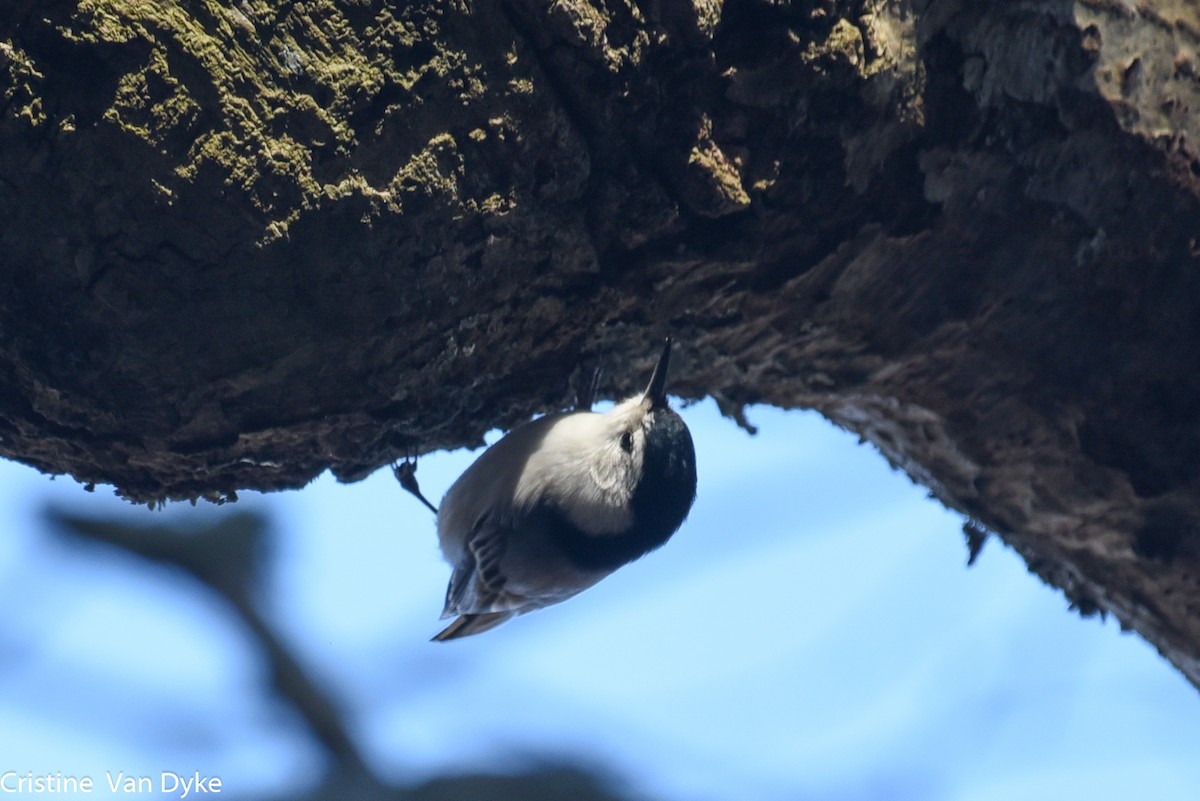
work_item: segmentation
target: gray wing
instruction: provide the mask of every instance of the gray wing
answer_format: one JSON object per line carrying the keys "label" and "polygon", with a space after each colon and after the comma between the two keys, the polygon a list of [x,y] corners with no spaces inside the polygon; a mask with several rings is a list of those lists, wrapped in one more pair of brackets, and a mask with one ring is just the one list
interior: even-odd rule
{"label": "gray wing", "polygon": [[504,524],[494,515],[488,514],[478,520],[467,539],[462,558],[454,568],[447,592],[442,619],[457,615],[513,611],[523,604],[515,602],[503,589],[507,581],[501,570],[500,562],[507,549],[512,532],[512,524]]}
{"label": "gray wing", "polygon": [[433,641],[444,641],[477,634],[497,626],[523,611],[528,602],[505,592],[506,579],[500,564],[513,533],[511,524],[505,524],[492,515],[485,515],[475,525],[467,539],[462,557],[455,567],[449,584],[442,619],[457,616],[450,625],[433,637]]}
{"label": "gray wing", "polygon": [[454,568],[448,588],[442,618],[459,618],[433,639],[443,640],[476,634],[501,624],[512,617],[566,600],[600,580],[607,572],[585,573],[572,566],[562,551],[553,541],[547,515],[520,515],[518,520],[512,516],[489,512],[476,521],[465,541],[461,556]]}

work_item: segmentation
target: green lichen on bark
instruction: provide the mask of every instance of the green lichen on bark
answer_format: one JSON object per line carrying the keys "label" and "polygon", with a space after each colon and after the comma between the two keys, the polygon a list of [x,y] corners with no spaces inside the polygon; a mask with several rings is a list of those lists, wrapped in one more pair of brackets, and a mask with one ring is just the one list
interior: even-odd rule
{"label": "green lichen on bark", "polygon": [[1117,120],[1129,131],[1177,150],[1193,160],[1200,157],[1200,38],[1200,9],[1193,0],[1164,0],[1151,4],[1140,4],[1135,8],[1089,0],[1077,4],[1074,13],[1077,24],[1084,32],[1084,47],[1097,59],[1092,74],[1095,88],[1117,111]]}
{"label": "green lichen on bark", "polygon": [[44,77],[27,53],[13,44],[12,40],[0,40],[0,94],[5,112],[23,120],[33,126],[41,126],[46,120],[46,115],[36,87]]}
{"label": "green lichen on bark", "polygon": [[[149,53],[141,66],[122,75],[104,118],[176,159],[175,174],[185,182],[214,167],[228,184],[243,192],[265,216],[264,243],[285,235],[294,220],[330,201],[358,193],[372,203],[386,198],[393,184],[415,181],[413,163],[402,156],[395,174],[369,181],[355,167],[357,150],[379,137],[381,121],[372,104],[420,108],[425,79],[444,84],[466,105],[485,94],[480,68],[440,39],[440,15],[454,9],[454,4],[415,11],[315,0],[280,7],[262,0],[231,5],[210,0],[189,7],[167,0],[83,0],[61,34],[80,44],[142,44]],[[448,131],[428,131],[424,141],[409,141],[412,160],[444,146]],[[444,181],[435,191],[445,197]]]}

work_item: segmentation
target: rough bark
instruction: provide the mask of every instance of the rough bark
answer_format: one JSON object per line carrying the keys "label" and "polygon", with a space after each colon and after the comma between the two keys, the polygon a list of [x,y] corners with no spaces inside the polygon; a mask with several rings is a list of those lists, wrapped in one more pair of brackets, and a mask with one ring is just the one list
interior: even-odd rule
{"label": "rough bark", "polygon": [[601,0],[388,3],[381,0],[8,0],[0,15],[0,454],[146,501],[298,487],[326,468],[352,481],[406,453],[477,443],[484,431],[569,402],[573,385],[599,361],[609,366],[607,394],[625,392],[644,377],[657,338],[669,329],[678,339],[675,389],[690,398],[712,395],[735,417],[747,402],[814,408],[862,435],[945,502],[1001,536],[1082,612],[1109,611],[1157,646],[1193,683],[1200,683],[1200,307],[1200,53],[1200,11],[1188,0],[803,1]]}

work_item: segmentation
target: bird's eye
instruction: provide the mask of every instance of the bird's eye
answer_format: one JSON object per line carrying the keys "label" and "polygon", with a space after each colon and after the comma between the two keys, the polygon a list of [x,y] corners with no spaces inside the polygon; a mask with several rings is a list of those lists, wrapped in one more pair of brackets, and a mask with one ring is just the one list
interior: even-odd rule
{"label": "bird's eye", "polygon": [[632,452],[633,442],[632,432],[625,431],[621,436],[620,441],[620,446],[626,453]]}

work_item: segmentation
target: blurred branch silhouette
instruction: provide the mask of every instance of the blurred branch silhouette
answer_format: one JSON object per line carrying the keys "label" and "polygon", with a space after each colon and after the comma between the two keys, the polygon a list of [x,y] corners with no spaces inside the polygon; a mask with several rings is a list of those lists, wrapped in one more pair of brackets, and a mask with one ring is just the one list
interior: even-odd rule
{"label": "blurred branch silhouette", "polygon": [[259,611],[256,601],[270,554],[271,522],[262,514],[241,511],[187,522],[171,521],[150,525],[117,519],[101,519],[50,507],[43,516],[54,529],[85,542],[113,547],[153,563],[184,571],[222,599],[251,633],[269,665],[274,690],[299,713],[311,733],[328,755],[332,767],[319,787],[298,797],[306,801],[353,798],[363,801],[619,801],[630,798],[610,788],[611,781],[599,772],[560,761],[543,761],[505,775],[479,773],[444,776],[407,787],[388,784],[369,768],[332,698],[308,672]]}
{"label": "blurred branch silhouette", "polygon": [[264,516],[251,512],[238,512],[222,516],[213,522],[199,521],[189,524],[140,525],[124,521],[91,518],[52,508],[45,512],[46,519],[62,530],[92,542],[113,546],[150,561],[182,569],[224,599],[262,648],[276,691],[298,711],[310,730],[330,756],[338,772],[365,788],[378,783],[349,735],[333,702],[319,687],[255,607],[254,599],[269,549],[269,523]]}

